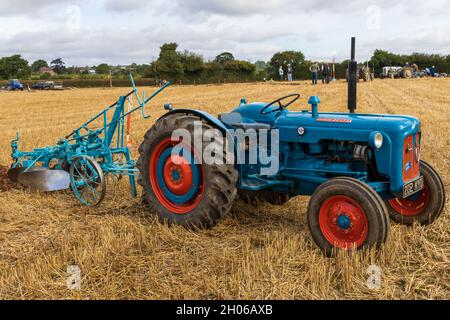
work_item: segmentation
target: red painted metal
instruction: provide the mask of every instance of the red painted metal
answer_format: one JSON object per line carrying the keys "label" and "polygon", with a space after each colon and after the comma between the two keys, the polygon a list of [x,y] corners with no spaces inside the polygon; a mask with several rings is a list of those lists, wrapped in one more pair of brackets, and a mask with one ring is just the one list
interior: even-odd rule
{"label": "red painted metal", "polygon": [[[188,214],[198,207],[202,199],[204,192],[205,181],[204,180],[205,175],[203,166],[199,165],[201,168],[201,182],[197,193],[189,202],[182,204],[176,204],[169,200],[165,195],[158,181],[157,174],[158,162],[163,152],[169,148],[172,148],[179,144],[179,142],[174,142],[169,138],[159,143],[152,153],[149,165],[149,176],[151,185],[158,200],[166,209],[175,214],[182,215]],[[185,163],[181,162],[182,164],[180,172],[188,175],[187,180],[181,183],[181,187],[179,187],[174,183],[167,186],[173,190],[177,190],[178,193],[185,194],[185,189],[189,180],[192,179],[192,171],[188,172],[184,166]],[[180,159],[170,158],[165,165],[164,171],[169,168],[174,168]],[[163,174],[166,184],[170,179],[166,179],[166,175],[165,172]],[[196,154],[191,146],[187,146],[188,149],[191,149],[194,155]]]}
{"label": "red painted metal", "polygon": [[389,201],[390,206],[400,215],[413,217],[422,214],[429,204],[430,200],[430,188],[426,185],[424,189],[418,195],[414,195],[409,198],[405,199],[394,199]]}
{"label": "red painted metal", "polygon": [[[411,181],[419,177],[420,173],[420,163],[419,154],[420,156],[419,149],[420,137],[418,134],[416,140],[412,134],[406,138],[404,143],[403,158],[403,181],[406,183]],[[410,163],[408,171],[406,168]]]}
{"label": "red painted metal", "polygon": [[[331,197],[324,202],[319,211],[319,225],[324,236],[328,242],[338,248],[347,250],[361,247],[365,242],[368,236],[368,228],[369,226],[367,217],[364,211],[358,202],[347,196],[338,195]],[[338,218],[343,216],[349,219],[351,223],[348,229],[341,228],[338,223]]]}
{"label": "red painted metal", "polygon": [[164,180],[169,190],[176,195],[180,196],[184,195],[188,193],[193,183],[193,175],[191,167],[187,160],[177,155],[167,158],[164,168]]}

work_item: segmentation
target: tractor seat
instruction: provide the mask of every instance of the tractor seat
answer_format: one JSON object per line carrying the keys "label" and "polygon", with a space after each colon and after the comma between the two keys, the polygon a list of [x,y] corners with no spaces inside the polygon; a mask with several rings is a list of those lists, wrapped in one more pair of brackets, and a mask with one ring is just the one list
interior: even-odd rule
{"label": "tractor seat", "polygon": [[253,129],[257,131],[260,130],[267,130],[267,131],[271,130],[271,126],[267,124],[260,123],[254,122],[243,122],[243,118],[241,114],[236,112],[231,113],[219,115],[219,120],[225,124],[234,127],[240,128],[245,130],[248,129]]}

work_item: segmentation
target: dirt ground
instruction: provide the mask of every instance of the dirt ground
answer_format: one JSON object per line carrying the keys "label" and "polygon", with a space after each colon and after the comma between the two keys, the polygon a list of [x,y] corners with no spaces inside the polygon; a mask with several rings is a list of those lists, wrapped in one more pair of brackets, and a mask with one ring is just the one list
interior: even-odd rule
{"label": "dirt ground", "polygon": [[13,188],[14,186],[14,185],[8,178],[7,174],[8,168],[3,166],[0,166],[0,192],[5,192]]}
{"label": "dirt ground", "polygon": [[[333,259],[325,258],[312,242],[306,223],[307,198],[298,197],[282,207],[265,205],[256,207],[237,202],[229,216],[217,227],[211,230],[193,231],[161,225],[154,218],[145,215],[138,199],[131,199],[126,181],[110,182],[106,199],[98,209],[88,209],[78,204],[69,191],[49,194],[18,188],[11,189],[5,178],[5,168],[10,165],[10,142],[20,130],[22,150],[52,144],[130,89],[83,89],[60,92],[0,92],[0,133],[0,225],[0,299],[290,299],[450,299],[450,232],[449,202],[442,218],[430,227],[408,227],[392,224],[389,240],[379,255],[373,252],[339,256]],[[419,80],[378,80],[371,83],[361,83],[358,89],[359,113],[409,114],[421,118],[423,125],[423,158],[435,166],[442,175],[448,193],[450,177],[450,79],[423,79]],[[307,100],[310,95],[319,95],[321,99],[320,111],[346,111],[346,83],[341,82],[313,87],[307,81],[291,85],[275,83],[172,87],[158,97],[148,110],[153,116],[151,120],[141,120],[138,114],[134,117],[133,152],[135,156],[143,135],[164,112],[163,103],[173,102],[177,108],[195,108],[207,111],[214,115],[232,110],[244,96],[251,101],[270,101],[290,93],[300,92],[302,96],[300,103],[293,105],[292,110],[308,109]],[[367,287],[369,266],[381,267],[381,288],[377,290]],[[74,270],[80,270],[81,290],[69,290],[67,284]]]}

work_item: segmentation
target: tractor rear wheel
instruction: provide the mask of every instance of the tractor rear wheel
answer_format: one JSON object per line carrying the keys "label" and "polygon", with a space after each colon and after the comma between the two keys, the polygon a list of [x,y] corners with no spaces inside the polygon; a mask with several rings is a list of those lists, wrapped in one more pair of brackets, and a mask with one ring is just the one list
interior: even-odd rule
{"label": "tractor rear wheel", "polygon": [[411,226],[416,222],[422,225],[430,225],[440,217],[444,209],[446,200],[445,187],[440,176],[432,166],[421,160],[421,173],[425,181],[425,188],[420,192],[406,199],[394,199],[386,202],[388,207],[391,219],[398,223]]}
{"label": "tractor rear wheel", "polygon": [[240,199],[246,203],[253,205],[257,205],[265,202],[272,205],[281,206],[285,205],[290,199],[289,195],[276,192],[267,190],[258,191],[254,191],[240,190],[239,195]]}
{"label": "tractor rear wheel", "polygon": [[[238,174],[233,164],[226,164],[227,155],[226,150],[223,146],[224,141],[221,134],[217,132],[213,140],[215,150],[223,150],[221,163],[210,165],[203,162],[203,152],[205,147],[204,136],[195,137],[194,133],[202,135],[206,132],[215,129],[200,118],[189,114],[174,114],[161,119],[148,131],[142,144],[139,149],[140,155],[137,166],[140,172],[138,183],[143,187],[143,202],[150,213],[156,214],[162,223],[175,224],[190,228],[207,227],[213,227],[228,214],[237,194],[237,184]],[[190,135],[191,141],[173,141],[172,136],[175,130],[186,130]],[[194,130],[195,124],[199,124],[202,130]],[[207,143],[212,143],[209,137]]]}
{"label": "tractor rear wheel", "polygon": [[388,230],[388,226],[386,222],[386,212],[380,205],[381,201],[375,191],[365,186],[350,179],[337,178],[325,183],[318,188],[313,195],[310,202],[307,215],[309,228],[315,243],[329,256],[333,255],[336,250],[360,250],[373,247],[380,248],[385,241]]}
{"label": "tractor rear wheel", "polygon": [[404,68],[406,69],[403,69],[401,74],[403,79],[408,79],[412,78],[413,74],[412,70],[408,68]]}

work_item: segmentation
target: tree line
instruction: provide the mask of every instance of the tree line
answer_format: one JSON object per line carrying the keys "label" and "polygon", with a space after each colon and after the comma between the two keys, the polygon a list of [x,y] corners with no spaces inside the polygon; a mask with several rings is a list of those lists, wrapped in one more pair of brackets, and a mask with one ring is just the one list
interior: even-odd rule
{"label": "tree line", "polygon": [[175,43],[166,43],[161,48],[159,56],[157,60],[152,62],[145,73],[145,77],[162,79],[172,81],[179,81],[191,83],[213,83],[226,81],[233,82],[256,81],[255,73],[256,69],[255,65],[247,61],[236,60],[232,53],[226,52],[220,54],[212,61],[204,61],[202,56],[192,52],[187,51],[181,52],[177,51],[179,45]]}
{"label": "tree line", "polygon": [[[93,69],[98,80],[107,77],[112,73],[114,78],[126,77],[130,72],[139,78],[147,78],[186,83],[214,83],[259,81],[277,79],[280,66],[286,71],[289,63],[292,67],[294,79],[306,79],[310,78],[309,66],[316,61],[307,60],[301,51],[290,51],[278,52],[268,61],[258,61],[254,63],[236,59],[232,53],[224,52],[218,55],[215,59],[206,61],[201,55],[188,51],[179,51],[177,43],[167,43],[161,46],[158,58],[154,61],[147,65],[132,64],[126,67],[114,67],[105,63],[92,67],[67,67],[62,58],[53,59],[50,63],[42,59],[30,63],[19,55],[0,58],[0,78],[4,80],[16,78],[24,80],[32,78],[45,79],[55,78],[62,79],[72,79],[77,75],[82,78],[95,77],[90,73]],[[364,62],[373,67],[376,75],[380,74],[383,66],[402,66],[407,63],[416,64],[422,69],[433,66],[440,72],[450,72],[450,55],[444,55],[420,53],[414,53],[410,55],[401,55],[386,51],[377,49],[369,61]],[[345,78],[345,74],[348,64],[348,59],[335,64],[337,78]],[[52,71],[46,74],[47,70]]]}

